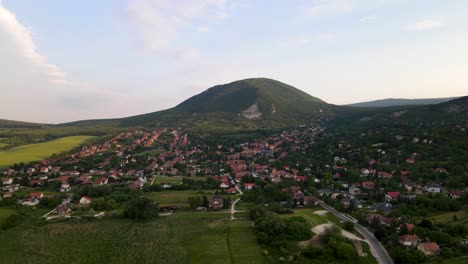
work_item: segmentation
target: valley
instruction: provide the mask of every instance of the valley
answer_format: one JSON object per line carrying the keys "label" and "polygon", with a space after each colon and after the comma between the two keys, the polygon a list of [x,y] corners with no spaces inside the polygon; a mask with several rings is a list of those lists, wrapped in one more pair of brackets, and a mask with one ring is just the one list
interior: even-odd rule
{"label": "valley", "polygon": [[[0,251],[0,263],[58,263],[66,259],[72,263],[144,263],[154,261],[165,263],[331,263],[388,263],[383,254],[396,263],[455,262],[466,257],[467,185],[467,96],[431,106],[397,106],[378,108],[345,107],[330,105],[284,84],[266,79],[249,80],[211,88],[169,110],[122,119],[82,121],[57,125],[4,122],[1,137],[5,145],[0,153],[3,178],[0,205],[0,240],[5,241]],[[336,217],[323,209],[342,214],[346,217]]]}

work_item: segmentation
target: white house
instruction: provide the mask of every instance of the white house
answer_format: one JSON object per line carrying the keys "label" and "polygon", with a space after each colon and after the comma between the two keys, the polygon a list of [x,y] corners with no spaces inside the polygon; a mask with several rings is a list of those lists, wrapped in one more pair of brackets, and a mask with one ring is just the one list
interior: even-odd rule
{"label": "white house", "polygon": [[86,205],[91,204],[92,200],[90,197],[84,196],[80,199],[79,203],[82,204]]}
{"label": "white house", "polygon": [[3,185],[9,185],[13,183],[13,179],[11,178],[3,178],[2,181]]}

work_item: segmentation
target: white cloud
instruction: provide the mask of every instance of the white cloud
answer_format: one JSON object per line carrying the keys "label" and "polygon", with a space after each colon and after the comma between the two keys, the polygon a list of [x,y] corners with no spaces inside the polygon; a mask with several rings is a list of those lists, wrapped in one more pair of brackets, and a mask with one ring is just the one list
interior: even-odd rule
{"label": "white cloud", "polygon": [[353,8],[352,4],[350,0],[315,0],[312,5],[308,10],[308,14],[313,17],[317,17],[329,15],[345,14],[350,13],[352,12]]}
{"label": "white cloud", "polygon": [[441,28],[443,25],[441,21],[439,20],[438,20],[429,19],[425,20],[414,23],[407,25],[406,29],[410,31],[417,31],[432,30]]}
{"label": "white cloud", "polygon": [[210,17],[221,19],[226,17],[227,4],[225,0],[182,0],[178,1],[168,0],[128,0],[128,10],[129,16],[139,34],[145,48],[151,51],[159,52],[170,48],[171,44],[176,40],[178,31],[182,26],[190,21],[203,15]]}
{"label": "white cloud", "polygon": [[63,71],[56,65],[48,63],[45,57],[37,52],[37,48],[33,40],[32,35],[30,30],[19,22],[14,14],[3,6],[2,2],[0,0],[0,30],[2,30],[8,35],[10,39],[20,51],[21,55],[34,65],[42,70],[43,73],[47,75],[50,82],[57,84],[67,84],[68,82],[65,72]]}

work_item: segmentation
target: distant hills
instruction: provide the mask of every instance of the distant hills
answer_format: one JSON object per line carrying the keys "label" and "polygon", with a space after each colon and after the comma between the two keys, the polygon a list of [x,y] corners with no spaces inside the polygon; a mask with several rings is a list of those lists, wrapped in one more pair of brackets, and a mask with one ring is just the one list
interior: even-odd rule
{"label": "distant hills", "polygon": [[393,106],[416,105],[426,105],[437,104],[449,101],[457,98],[459,97],[449,97],[447,98],[436,98],[414,99],[392,98],[371,101],[365,102],[356,103],[352,104],[348,104],[347,106],[360,107],[386,107]]}
{"label": "distant hills", "polygon": [[329,104],[294,87],[275,80],[264,78],[251,78],[212,87],[170,109],[124,118],[89,120],[78,121],[56,125],[38,124],[5,120],[0,120],[0,128],[16,127],[21,128],[60,128],[64,131],[72,130],[81,133],[93,131],[107,131],[130,127],[182,127],[191,128],[198,131],[215,131],[223,133],[236,133],[240,131],[247,131],[269,129],[280,129],[320,120],[334,120],[331,124],[341,124],[355,126],[362,124],[376,124],[387,125],[397,122],[402,123],[424,121],[456,121],[468,118],[468,97],[457,98],[409,99],[387,99],[344,106]]}

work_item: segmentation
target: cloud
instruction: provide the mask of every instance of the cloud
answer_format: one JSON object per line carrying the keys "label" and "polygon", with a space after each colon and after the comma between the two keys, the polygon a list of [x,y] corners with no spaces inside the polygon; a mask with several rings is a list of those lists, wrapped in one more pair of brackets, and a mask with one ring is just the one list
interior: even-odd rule
{"label": "cloud", "polygon": [[317,17],[331,15],[344,14],[351,13],[353,9],[353,7],[351,1],[347,0],[315,0],[314,2],[313,0],[313,5],[307,10],[308,14],[313,17]]}
{"label": "cloud", "polygon": [[178,1],[168,0],[128,0],[128,12],[130,20],[139,34],[144,47],[148,50],[155,52],[166,51],[177,38],[177,34],[181,27],[192,20],[204,15],[214,18],[222,19],[227,17],[227,0],[182,0]]}
{"label": "cloud", "polygon": [[68,84],[66,73],[56,65],[48,63],[45,57],[37,52],[37,48],[33,40],[32,35],[30,30],[19,22],[14,14],[3,6],[2,2],[0,0],[0,29],[4,31],[19,50],[22,56],[32,64],[41,69],[43,73],[47,75],[50,82],[56,84]]}
{"label": "cloud", "polygon": [[428,19],[426,20],[421,21],[411,24],[407,25],[406,29],[409,31],[421,31],[438,29],[442,27],[443,25],[441,21],[439,20]]}

